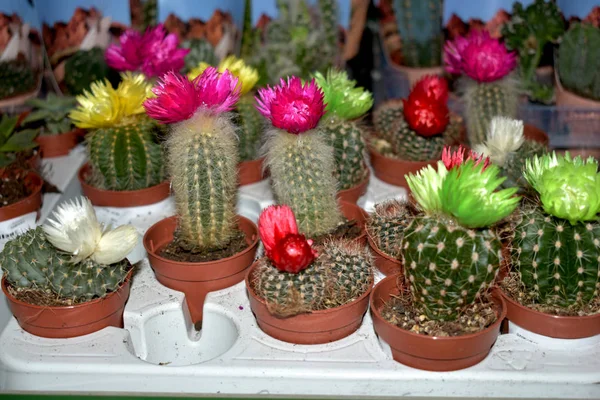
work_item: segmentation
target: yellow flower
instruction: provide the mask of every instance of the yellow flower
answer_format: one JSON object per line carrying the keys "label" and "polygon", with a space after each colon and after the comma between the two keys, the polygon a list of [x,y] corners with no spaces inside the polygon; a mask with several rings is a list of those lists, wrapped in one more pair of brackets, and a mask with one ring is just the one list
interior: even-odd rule
{"label": "yellow flower", "polygon": [[[237,84],[241,86],[241,96],[250,92],[259,79],[258,71],[254,68],[248,65],[242,60],[232,55],[222,60],[217,68],[221,73],[227,70],[239,79]],[[188,74],[189,79],[193,79],[202,74],[209,64],[201,62],[198,66],[192,69]]]}
{"label": "yellow flower", "polygon": [[93,129],[104,128],[130,123],[130,116],[144,113],[143,102],[152,95],[152,85],[146,81],[143,75],[135,75],[128,73],[121,74],[122,80],[117,89],[113,88],[108,80],[93,82],[89,91],[85,91],[82,95],[77,96],[78,106],[68,115],[77,127]]}

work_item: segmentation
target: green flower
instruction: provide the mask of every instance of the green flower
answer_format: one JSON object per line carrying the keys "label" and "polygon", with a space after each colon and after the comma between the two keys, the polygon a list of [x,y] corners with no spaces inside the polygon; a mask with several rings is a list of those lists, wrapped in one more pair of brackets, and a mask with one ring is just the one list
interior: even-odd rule
{"label": "green flower", "polygon": [[437,171],[430,165],[420,170],[414,175],[411,173],[405,176],[408,185],[412,193],[412,195],[423,210],[429,214],[435,214],[442,211],[442,202],[440,196],[440,189],[448,172],[442,160],[437,162]]}
{"label": "green flower", "polygon": [[540,157],[536,156],[527,160],[523,175],[535,190],[539,193],[542,206],[547,213],[559,218],[568,220],[573,224],[582,221],[595,220],[600,209],[600,175],[598,171],[598,161],[591,157],[584,161],[580,156],[572,158],[568,152],[563,156],[557,156],[554,152]]}
{"label": "green flower", "polygon": [[477,166],[473,160],[468,160],[456,168],[451,169],[442,184],[439,196],[441,200],[443,213],[453,218],[461,225],[467,228],[480,228],[490,226],[511,214],[518,205],[520,198],[515,195],[519,188],[509,188],[496,191],[506,178],[499,176],[500,172],[499,166],[491,165],[486,168],[482,162]]}
{"label": "green flower", "polygon": [[371,93],[360,87],[356,87],[356,82],[349,79],[346,72],[329,69],[326,77],[322,74],[318,72],[314,75],[317,84],[322,90],[324,94],[324,101],[326,104],[326,111],[335,115],[342,119],[349,120],[357,118],[365,114],[373,106],[373,98]]}

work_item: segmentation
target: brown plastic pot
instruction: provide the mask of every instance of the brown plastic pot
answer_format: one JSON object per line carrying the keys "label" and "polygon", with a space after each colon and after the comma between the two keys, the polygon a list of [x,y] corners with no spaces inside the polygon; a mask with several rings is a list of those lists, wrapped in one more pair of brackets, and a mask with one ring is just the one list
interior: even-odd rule
{"label": "brown plastic pot", "polygon": [[356,185],[348,189],[338,191],[337,194],[338,199],[352,203],[357,203],[358,199],[364,195],[367,191],[368,186],[370,178],[370,172],[368,171],[367,175],[363,181]]}
{"label": "brown plastic pot", "polygon": [[525,139],[538,142],[546,146],[550,145],[549,144],[549,137],[545,132],[538,128],[532,125],[526,124],[524,126],[524,132],[523,132]]}
{"label": "brown plastic pot", "polygon": [[408,186],[405,177],[406,174],[410,173],[414,173],[429,165],[435,167],[437,163],[437,160],[433,160],[424,162],[414,161],[408,161],[387,157],[382,155],[370,146],[369,150],[371,159],[371,163],[375,173],[375,176],[381,180],[392,185],[403,187],[408,190]]}
{"label": "brown plastic pot", "polygon": [[374,263],[380,272],[386,276],[393,275],[403,275],[403,269],[402,265],[400,261],[386,254],[379,249],[370,235],[367,231],[367,239],[372,253],[374,257]]}
{"label": "brown plastic pot", "polygon": [[531,332],[549,337],[561,339],[578,339],[590,337],[600,334],[600,314],[580,317],[572,316],[559,316],[548,314],[533,310],[520,304],[508,296],[501,290],[499,290],[507,306],[507,318],[519,326]]}
{"label": "brown plastic pot", "polygon": [[10,309],[22,329],[34,335],[49,338],[69,338],[89,334],[109,326],[123,328],[123,311],[129,296],[131,279],[133,272],[133,267],[127,275],[125,280],[118,289],[105,297],[71,306],[40,306],[27,303],[18,300],[9,293],[6,286],[6,278],[2,278],[2,290],[8,300]]}
{"label": "brown plastic pot", "polygon": [[252,311],[261,330],[270,336],[289,343],[309,345],[327,343],[339,340],[351,334],[359,328],[368,306],[371,288],[358,298],[352,302],[339,307],[283,318],[275,316],[270,313],[264,300],[258,297],[250,283],[257,265],[256,261],[249,270],[246,276],[246,285]]}
{"label": "brown plastic pot", "polygon": [[238,183],[240,186],[245,185],[252,184],[260,181],[266,178],[267,174],[263,170],[264,157],[255,160],[247,161],[243,161],[238,164]]}
{"label": "brown plastic pot", "polygon": [[426,75],[443,75],[444,71],[443,67],[417,68],[409,67],[401,65],[394,65],[407,79],[409,83],[409,87],[412,88],[416,82]]}
{"label": "brown plastic pot", "polygon": [[91,172],[91,167],[87,162],[79,169],[78,176],[84,195],[89,198],[93,205],[97,206],[112,207],[138,207],[157,203],[169,197],[170,193],[170,182],[166,181],[154,186],[144,189],[128,191],[115,191],[99,189],[86,183],[87,178]]}
{"label": "brown plastic pot", "polygon": [[80,129],[75,129],[69,132],[55,135],[45,135],[39,136],[34,140],[39,144],[39,148],[42,158],[47,158],[58,157],[68,155],[71,150],[76,146],[80,133],[79,134]]}
{"label": "brown plastic pot", "polygon": [[244,232],[248,246],[246,249],[228,258],[207,262],[184,262],[174,261],[160,256],[161,250],[173,240],[173,236],[177,226],[177,215],[164,219],[151,226],[144,236],[143,241],[150,263],[159,282],[167,287],[184,293],[189,311],[194,324],[202,322],[203,306],[206,295],[210,292],[223,289],[234,285],[242,281],[249,266],[253,263],[258,246],[258,230],[255,224],[245,217],[238,216],[238,225],[240,230]]}
{"label": "brown plastic pot", "polygon": [[5,206],[0,207],[0,222],[16,218],[29,213],[38,211],[40,209],[42,202],[42,195],[41,191],[43,186],[43,181],[39,175],[33,172],[29,172],[25,178],[27,185],[31,192],[29,196],[15,203]]}
{"label": "brown plastic pot", "polygon": [[480,362],[488,355],[500,332],[500,326],[506,315],[506,306],[501,296],[493,292],[492,296],[498,317],[495,323],[480,332],[456,337],[433,337],[414,333],[391,324],[384,320],[380,313],[383,306],[394,296],[399,295],[403,283],[398,280],[399,275],[393,275],[385,278],[374,287],[370,300],[371,315],[376,333],[390,346],[394,360],[410,367],[432,371],[450,371],[462,369],[472,366]]}

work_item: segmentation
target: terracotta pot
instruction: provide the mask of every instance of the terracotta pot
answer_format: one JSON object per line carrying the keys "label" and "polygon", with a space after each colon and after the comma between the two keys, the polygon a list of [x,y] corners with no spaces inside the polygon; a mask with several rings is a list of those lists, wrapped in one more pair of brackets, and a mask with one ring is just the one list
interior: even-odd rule
{"label": "terracotta pot", "polygon": [[159,255],[162,249],[173,240],[173,236],[177,225],[177,216],[172,216],[158,222],[148,229],[143,239],[143,244],[147,252],[150,263],[159,282],[167,287],[184,293],[189,311],[194,324],[202,322],[203,306],[206,295],[210,292],[223,289],[234,285],[242,281],[249,266],[253,263],[258,246],[259,237],[256,225],[246,217],[238,216],[238,226],[245,234],[248,247],[242,251],[228,258],[207,262],[182,262],[170,260]]}
{"label": "terracotta pot", "polygon": [[27,197],[15,203],[6,206],[0,207],[0,222],[9,220],[33,212],[37,211],[40,209],[42,202],[42,195],[41,191],[43,186],[43,181],[40,176],[33,172],[29,172],[25,178],[27,185],[32,193]]}
{"label": "terracotta pot", "polygon": [[170,193],[170,182],[166,181],[154,186],[144,189],[128,191],[115,191],[99,189],[86,183],[87,178],[91,172],[91,167],[87,162],[79,169],[78,176],[84,195],[89,198],[93,205],[97,206],[112,207],[138,207],[157,203],[169,197]]}
{"label": "terracotta pot", "polygon": [[524,124],[524,137],[529,140],[535,141],[547,146],[549,145],[549,137],[545,132],[538,128],[534,126],[529,124]]}
{"label": "terracotta pot", "polygon": [[76,146],[80,129],[75,129],[69,132],[55,135],[46,135],[38,136],[35,140],[39,145],[40,152],[43,158],[50,158],[68,155],[71,149],[72,149]]}
{"label": "terracotta pot", "polygon": [[580,317],[570,316],[559,316],[548,314],[533,310],[520,304],[508,296],[501,290],[499,290],[507,306],[507,319],[527,330],[534,333],[554,338],[563,339],[579,339],[594,336],[600,334],[600,314]]}
{"label": "terracotta pot", "polygon": [[575,108],[594,109],[600,109],[600,101],[596,101],[591,99],[587,99],[567,90],[563,87],[561,85],[557,85],[555,90],[556,98],[556,106],[561,107]]}
{"label": "terracotta pot", "polygon": [[403,269],[402,265],[400,261],[386,254],[379,249],[367,231],[367,237],[370,249],[374,257],[374,262],[379,271],[386,276],[398,274],[399,275],[403,275]]}
{"label": "terracotta pot", "polygon": [[243,161],[238,164],[238,181],[240,186],[245,185],[252,184],[260,181],[264,179],[268,176],[263,170],[264,157],[256,160],[247,161]]}
{"label": "terracotta pot", "polygon": [[250,284],[257,263],[255,262],[249,270],[246,276],[246,285],[252,311],[261,330],[270,336],[289,343],[310,345],[327,343],[342,339],[357,330],[361,324],[368,305],[371,288],[357,299],[352,302],[339,307],[302,314],[286,318],[280,318],[269,313],[267,306],[263,299],[259,298]]}
{"label": "terracotta pot", "polygon": [[426,75],[443,75],[444,71],[443,67],[417,68],[409,67],[401,65],[394,65],[407,79],[409,83],[409,88],[412,88],[415,83],[419,80]]}
{"label": "terracotta pot", "polygon": [[51,307],[34,305],[17,300],[7,290],[5,277],[1,281],[2,290],[7,298],[12,312],[22,329],[34,335],[49,338],[69,338],[89,334],[109,326],[123,328],[123,311],[129,296],[131,277],[133,273],[133,267],[119,288],[105,297],[71,306],[59,306]]}
{"label": "terracotta pot", "polygon": [[366,245],[367,241],[366,229],[365,228],[366,222],[368,218],[368,213],[360,207],[354,203],[348,202],[338,198],[338,203],[340,207],[340,211],[347,220],[351,221],[353,220],[357,222],[362,231],[361,235],[353,240],[357,242],[362,245]]}
{"label": "terracotta pot", "polygon": [[370,178],[370,172],[368,171],[367,175],[363,181],[356,185],[348,189],[338,191],[337,194],[338,199],[352,203],[357,203],[358,199],[364,195],[367,191],[368,186]]}
{"label": "terracotta pot", "polygon": [[392,296],[400,294],[398,275],[393,275],[385,278],[374,287],[370,300],[371,314],[375,331],[390,347],[394,360],[411,367],[431,371],[451,371],[470,367],[480,362],[488,355],[500,332],[500,326],[506,315],[506,306],[501,296],[495,293],[492,296],[498,315],[496,322],[489,327],[477,333],[454,337],[434,337],[416,334],[391,324],[384,320],[380,313],[382,307]]}
{"label": "terracotta pot", "polygon": [[392,185],[403,187],[408,190],[408,186],[405,177],[406,174],[411,173],[415,173],[421,169],[429,165],[435,167],[437,163],[437,160],[433,160],[425,162],[409,161],[387,157],[380,154],[374,148],[370,147],[369,151],[371,159],[371,163],[375,173],[375,176],[381,180]]}

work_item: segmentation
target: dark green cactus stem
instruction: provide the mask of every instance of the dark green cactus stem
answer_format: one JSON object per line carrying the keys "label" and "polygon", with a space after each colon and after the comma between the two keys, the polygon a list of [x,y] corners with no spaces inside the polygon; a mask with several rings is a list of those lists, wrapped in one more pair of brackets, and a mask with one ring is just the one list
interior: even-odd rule
{"label": "dark green cactus stem", "polygon": [[222,248],[228,244],[235,233],[236,221],[237,168],[238,163],[236,130],[226,116],[214,118],[201,113],[174,126],[168,141],[168,160],[179,223],[178,233],[181,244],[191,251],[206,249]]}
{"label": "dark green cactus stem", "polygon": [[403,64],[410,67],[432,67],[441,65],[441,57],[443,41],[442,23],[443,9],[443,0],[394,0],[393,5],[395,15],[402,43],[402,50]]}
{"label": "dark green cactus stem", "polygon": [[600,54],[597,50],[600,46],[600,29],[590,24],[582,23],[576,23],[565,34],[562,39],[558,53],[558,70],[561,84],[568,90],[586,98],[599,101],[600,99]]}
{"label": "dark green cactus stem", "polygon": [[13,60],[0,62],[0,99],[12,97],[29,92],[34,90],[36,85],[36,80],[30,65],[24,61]]}
{"label": "dark green cactus stem", "polygon": [[400,259],[402,252],[402,241],[405,229],[411,223],[414,216],[414,211],[407,202],[398,200],[391,200],[386,202],[377,204],[374,210],[371,214],[367,223],[366,229],[379,250],[392,257]]}
{"label": "dark green cactus stem", "polygon": [[130,268],[129,263],[125,260],[109,266],[95,264],[90,260],[85,260],[80,263],[74,264],[69,261],[70,256],[54,248],[47,240],[41,227],[37,227],[8,242],[0,254],[0,264],[10,284],[17,289],[26,288],[50,291],[61,298],[77,300],[87,300],[98,297],[103,297],[110,292],[117,290],[125,278]]}
{"label": "dark green cactus stem", "polygon": [[66,60],[65,65],[65,72],[64,83],[70,94],[77,95],[83,93],[84,90],[89,90],[91,83],[108,78],[114,85],[118,80],[120,76],[109,68],[104,58],[104,50],[100,48],[96,47],[89,50],[82,50],[78,51]]}
{"label": "dark green cactus stem", "polygon": [[239,144],[238,146],[240,161],[248,161],[257,159],[260,146],[262,132],[264,129],[264,119],[255,107],[254,96],[250,93],[241,97],[236,106],[236,121],[239,128],[238,132]]}
{"label": "dark green cactus stem", "polygon": [[334,159],[333,150],[319,131],[314,130],[297,135],[288,133],[284,131],[276,131],[269,139],[267,146],[266,164],[271,173],[274,193],[279,203],[289,205],[294,212],[301,232],[309,237],[314,237],[328,233],[335,229],[342,220],[342,216],[338,208],[336,197],[336,182],[333,176],[334,166]]}
{"label": "dark green cactus stem", "polygon": [[495,278],[500,266],[502,245],[500,239],[493,230],[486,229],[470,230],[441,219],[425,216],[415,218],[404,232],[403,247],[403,264],[409,281],[414,302],[430,319],[448,321],[455,320],[465,308],[474,303],[483,291],[487,290]]}
{"label": "dark green cactus stem", "polygon": [[513,265],[518,273],[526,291],[535,297],[536,303],[569,309],[577,309],[598,298],[600,287],[600,223],[596,221],[580,222],[573,225],[562,219],[550,216],[537,208],[528,207],[521,210],[520,219],[514,230],[512,242],[512,253]]}
{"label": "dark green cactus stem", "polygon": [[218,64],[218,59],[214,52],[214,49],[208,41],[203,39],[191,39],[183,42],[181,47],[186,48],[191,50],[186,56],[184,70],[187,73],[197,66],[202,62],[215,66]]}
{"label": "dark green cactus stem", "polygon": [[367,176],[368,172],[368,168],[365,161],[365,143],[360,129],[354,121],[341,120],[337,118],[332,118],[329,123],[323,124],[323,132],[328,140],[329,144],[333,147],[336,166],[334,173],[335,178],[338,182],[338,190],[345,190],[357,185],[363,181]]}
{"label": "dark green cactus stem", "polygon": [[90,163],[92,167],[91,185],[101,189],[118,191],[143,189],[159,184],[164,180],[163,153],[161,145],[157,143],[156,135],[158,127],[155,122],[145,117],[139,117],[131,124],[99,129],[89,132],[86,138]]}

